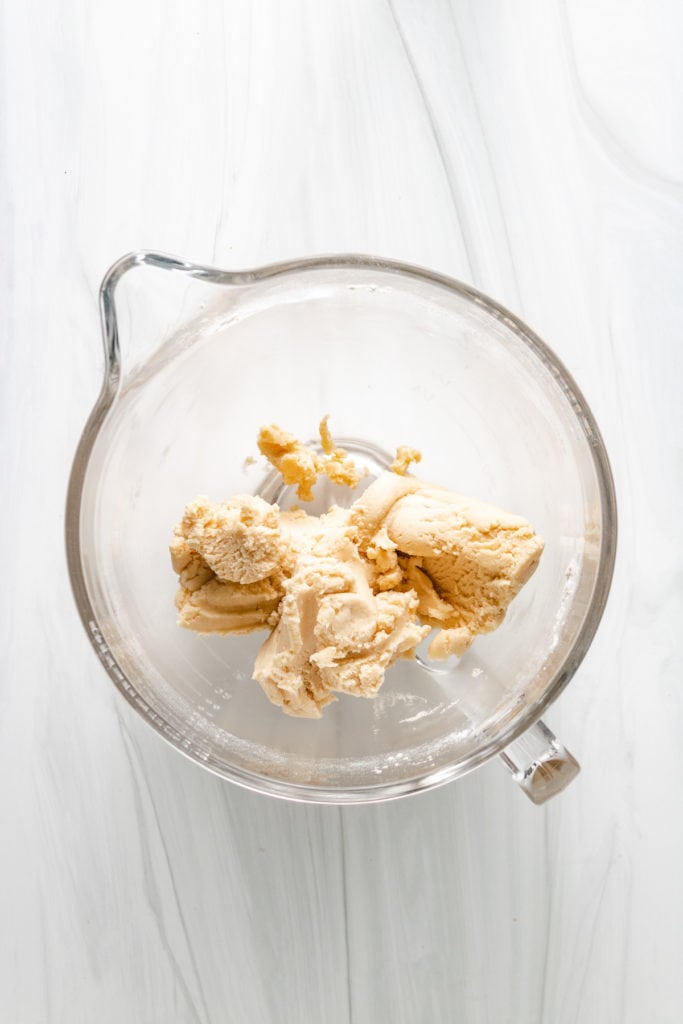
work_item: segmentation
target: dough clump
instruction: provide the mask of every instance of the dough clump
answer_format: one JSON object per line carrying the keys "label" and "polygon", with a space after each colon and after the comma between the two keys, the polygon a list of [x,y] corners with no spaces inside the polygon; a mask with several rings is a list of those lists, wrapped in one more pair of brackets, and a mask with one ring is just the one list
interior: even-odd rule
{"label": "dough clump", "polygon": [[[494,630],[502,621],[510,602],[533,574],[543,552],[543,542],[525,519],[405,474],[410,463],[420,458],[419,451],[400,447],[391,470],[381,474],[347,510],[335,507],[320,517],[299,510],[284,511],[252,495],[238,495],[216,504],[201,496],[189,504],[176,530],[169,550],[180,583],[176,598],[179,625],[203,634],[242,634],[266,628],[270,632],[255,660],[254,676],[270,700],[291,715],[317,719],[339,693],[374,698],[389,667],[400,657],[413,657],[418,644],[433,632],[428,655],[435,660],[463,655],[477,635]],[[355,488],[362,476],[347,452],[334,444],[325,417],[320,425],[322,455],[273,424],[259,432],[259,448],[306,502],[319,475]]]}

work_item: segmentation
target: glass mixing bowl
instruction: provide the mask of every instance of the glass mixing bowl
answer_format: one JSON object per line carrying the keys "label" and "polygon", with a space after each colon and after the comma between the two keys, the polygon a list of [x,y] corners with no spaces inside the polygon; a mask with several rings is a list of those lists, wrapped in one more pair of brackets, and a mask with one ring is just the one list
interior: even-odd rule
{"label": "glass mixing bowl", "polygon": [[[607,455],[593,416],[570,375],[550,350],[517,318],[472,288],[429,271],[381,259],[354,256],[308,259],[237,273],[219,271],[146,251],[124,257],[105,275],[101,295],[106,364],[103,387],[76,452],[68,494],[67,551],[73,590],[87,632],[113,682],[147,722],[180,751],[219,775],[255,790],[300,800],[345,803],[379,800],[423,790],[457,778],[499,753],[532,800],[539,803],[563,787],[579,767],[538,719],[576,671],[598,626],[610,586],[616,543],[615,495]],[[202,493],[217,501],[239,492],[258,493],[285,506],[294,499],[275,474],[249,461],[259,426],[272,421],[309,440],[326,412],[335,436],[373,476],[387,465],[398,443],[422,450],[419,477],[527,517],[547,542],[540,565],[496,632],[478,638],[462,659],[431,664],[425,655],[393,665],[374,701],[343,696],[316,721],[292,719],[270,704],[250,674],[263,633],[240,637],[200,637],[177,627],[173,602],[177,582],[168,557],[168,541],[187,501]],[[351,500],[341,489],[320,488],[315,508]],[[123,377],[119,340],[138,360]]]}

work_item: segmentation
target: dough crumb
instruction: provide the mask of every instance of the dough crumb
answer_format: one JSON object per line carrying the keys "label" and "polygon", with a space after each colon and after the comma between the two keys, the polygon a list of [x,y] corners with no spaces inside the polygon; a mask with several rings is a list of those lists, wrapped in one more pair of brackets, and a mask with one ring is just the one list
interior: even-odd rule
{"label": "dough crumb", "polygon": [[335,447],[329,427],[329,414],[326,414],[320,422],[319,427],[319,432],[321,444],[323,451],[326,455],[330,455],[334,453]]}
{"label": "dough crumb", "polygon": [[419,463],[422,458],[422,454],[418,449],[408,446],[398,446],[395,457],[389,468],[391,472],[405,476],[411,463]]}
{"label": "dough crumb", "polygon": [[335,445],[328,425],[329,415],[320,421],[319,430],[322,454],[300,441],[292,434],[273,424],[261,428],[257,439],[259,450],[281,474],[285,484],[296,485],[298,497],[305,502],[313,501],[313,488],[319,477],[325,475],[334,483],[352,488],[357,486],[362,475],[347,451]]}

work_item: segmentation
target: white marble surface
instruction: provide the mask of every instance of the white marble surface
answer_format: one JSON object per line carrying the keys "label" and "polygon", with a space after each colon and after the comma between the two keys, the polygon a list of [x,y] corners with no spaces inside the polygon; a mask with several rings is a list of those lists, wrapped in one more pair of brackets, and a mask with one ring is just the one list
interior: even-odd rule
{"label": "white marble surface", "polygon": [[[683,12],[677,0],[522,0],[269,0],[7,2],[0,31],[1,402],[3,587],[0,593],[3,664],[0,688],[0,1020],[9,1024],[167,1024],[458,1022],[465,1024],[678,1024],[683,1015],[683,880],[681,588],[683,233]],[[620,502],[621,540],[612,598],[590,657],[548,719],[582,761],[584,773],[568,792],[545,810],[530,806],[496,763],[452,786],[396,804],[345,810],[289,805],[240,791],[192,766],[161,742],[118,697],[85,639],[68,590],[62,541],[64,492],[71,455],[99,383],[101,362],[96,294],[101,275],[116,256],[144,246],[231,268],[333,250],[374,252],[415,262],[472,282],[518,312],[552,344],[579,380],[599,420],[612,457]]]}

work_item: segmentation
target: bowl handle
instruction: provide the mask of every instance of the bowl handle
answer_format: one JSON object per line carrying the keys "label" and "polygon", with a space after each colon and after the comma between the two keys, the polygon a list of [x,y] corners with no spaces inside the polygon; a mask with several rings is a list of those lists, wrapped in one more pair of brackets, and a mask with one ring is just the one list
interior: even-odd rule
{"label": "bowl handle", "polygon": [[208,266],[197,264],[158,252],[139,250],[127,254],[114,263],[105,275],[100,288],[100,311],[104,343],[105,363],[105,383],[115,392],[118,388],[121,378],[121,361],[116,293],[119,282],[130,271],[139,267],[146,267],[169,272],[179,273],[187,280],[199,281],[207,285],[229,286],[248,285],[261,276],[267,276],[269,268],[258,271],[225,271]]}
{"label": "bowl handle", "polygon": [[500,756],[515,780],[530,800],[537,805],[542,804],[562,791],[579,774],[580,766],[570,752],[559,742],[551,731],[543,722],[539,721],[503,751]]}

